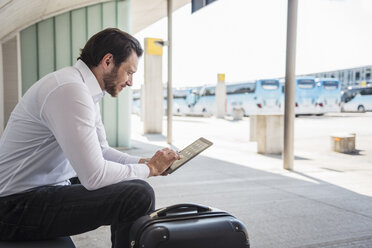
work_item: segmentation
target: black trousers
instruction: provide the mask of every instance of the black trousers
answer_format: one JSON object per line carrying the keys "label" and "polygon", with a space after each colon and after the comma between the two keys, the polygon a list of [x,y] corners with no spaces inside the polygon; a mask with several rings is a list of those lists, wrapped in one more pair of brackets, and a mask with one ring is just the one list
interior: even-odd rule
{"label": "black trousers", "polygon": [[0,240],[40,240],[53,238],[57,237],[74,235],[93,230],[103,225],[111,225],[111,239],[113,248],[120,248],[129,247],[129,230],[133,222],[138,218],[154,210],[155,204],[155,200],[154,191],[148,183],[142,180],[131,180],[122,182],[92,191],[88,191],[80,184],[75,184],[67,186],[47,186],[39,187],[31,191],[0,198]]}

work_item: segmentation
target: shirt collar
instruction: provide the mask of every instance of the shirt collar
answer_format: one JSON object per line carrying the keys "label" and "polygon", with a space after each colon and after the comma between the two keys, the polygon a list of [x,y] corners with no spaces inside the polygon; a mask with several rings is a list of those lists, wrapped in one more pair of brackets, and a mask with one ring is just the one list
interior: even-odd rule
{"label": "shirt collar", "polygon": [[94,102],[97,103],[104,95],[105,94],[100,87],[100,86],[95,76],[91,70],[89,68],[83,61],[79,59],[76,63],[74,67],[78,69],[80,72],[82,76],[83,80],[87,86],[92,97]]}

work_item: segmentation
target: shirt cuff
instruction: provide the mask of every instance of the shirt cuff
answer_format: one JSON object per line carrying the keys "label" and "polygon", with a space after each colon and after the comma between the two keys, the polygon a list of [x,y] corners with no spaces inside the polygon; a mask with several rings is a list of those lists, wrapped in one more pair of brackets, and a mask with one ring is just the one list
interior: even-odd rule
{"label": "shirt cuff", "polygon": [[140,161],[141,157],[133,156],[130,155],[125,158],[125,163],[128,164],[139,164],[139,159]]}
{"label": "shirt cuff", "polygon": [[136,164],[136,168],[138,169],[138,178],[144,179],[148,178],[150,171],[149,167],[145,164]]}

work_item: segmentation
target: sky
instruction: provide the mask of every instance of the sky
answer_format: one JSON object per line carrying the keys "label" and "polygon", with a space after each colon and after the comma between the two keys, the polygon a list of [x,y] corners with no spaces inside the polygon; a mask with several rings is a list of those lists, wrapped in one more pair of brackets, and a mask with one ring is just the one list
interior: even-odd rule
{"label": "sky", "polygon": [[[287,0],[217,0],[211,4],[191,14],[191,4],[186,5],[173,13],[173,87],[193,86],[217,83],[217,73],[224,73],[226,82],[239,82],[263,78],[284,77],[285,69],[287,10]],[[298,11],[296,61],[296,74],[303,74],[363,66],[372,64],[372,0],[298,0]],[[134,35],[144,45],[144,38],[160,38],[167,41],[167,18],[164,18]],[[143,82],[143,59],[139,62],[138,71],[134,78],[134,88],[139,88]],[[167,83],[167,50],[165,47],[163,55],[163,82]]]}

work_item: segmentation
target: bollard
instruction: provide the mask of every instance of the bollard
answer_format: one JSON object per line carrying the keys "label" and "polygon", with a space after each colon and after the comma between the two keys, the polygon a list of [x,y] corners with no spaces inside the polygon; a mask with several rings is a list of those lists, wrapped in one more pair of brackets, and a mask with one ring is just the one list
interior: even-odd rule
{"label": "bollard", "polygon": [[242,120],[243,118],[244,112],[242,108],[233,108],[233,120]]}
{"label": "bollard", "polygon": [[354,133],[337,133],[339,134],[335,134],[331,135],[331,147],[332,151],[343,153],[354,153],[355,151],[355,142],[356,134]]}

